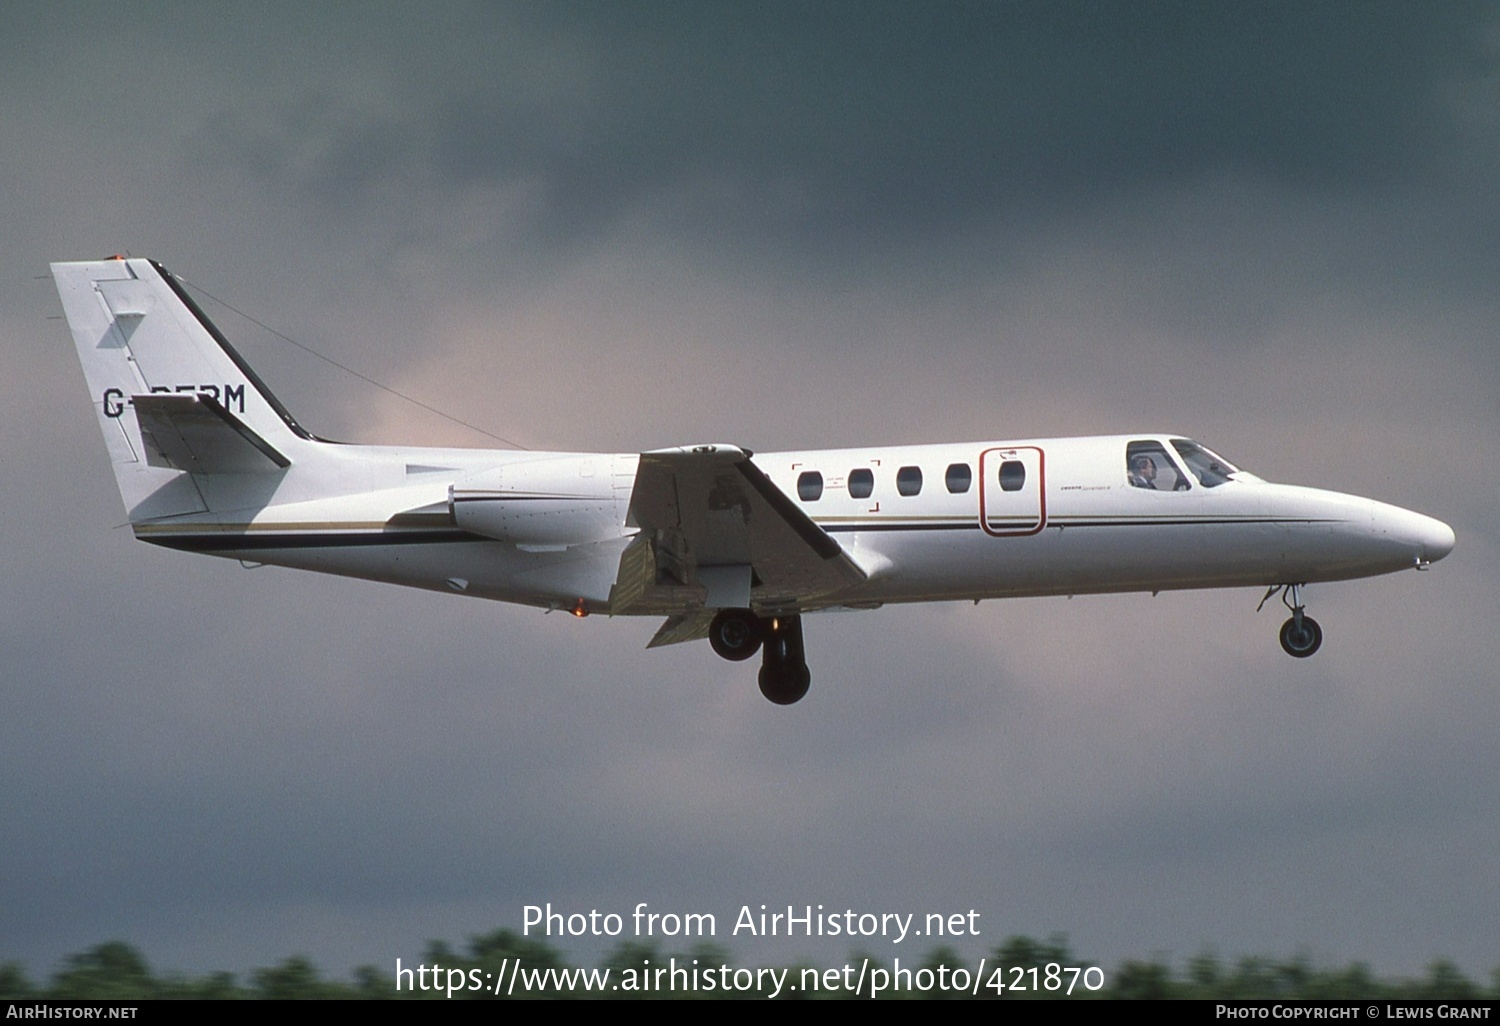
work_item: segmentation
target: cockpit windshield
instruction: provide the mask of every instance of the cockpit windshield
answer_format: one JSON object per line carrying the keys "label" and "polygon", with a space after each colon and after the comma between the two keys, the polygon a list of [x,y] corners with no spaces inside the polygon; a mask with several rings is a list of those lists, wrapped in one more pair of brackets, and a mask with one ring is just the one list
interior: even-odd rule
{"label": "cockpit windshield", "polygon": [[1238,473],[1238,468],[1229,463],[1211,451],[1195,442],[1185,439],[1172,439],[1171,444],[1180,456],[1190,471],[1203,487],[1212,488],[1231,480],[1231,475]]}

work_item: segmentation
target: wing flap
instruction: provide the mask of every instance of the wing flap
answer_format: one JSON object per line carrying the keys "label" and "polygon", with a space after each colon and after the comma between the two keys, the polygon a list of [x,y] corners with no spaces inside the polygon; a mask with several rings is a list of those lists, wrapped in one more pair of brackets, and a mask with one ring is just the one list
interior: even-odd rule
{"label": "wing flap", "polygon": [[647,649],[706,639],[715,613],[715,610],[700,610],[695,612],[675,615],[666,619],[647,645]]}
{"label": "wing flap", "polygon": [[132,402],[146,449],[147,462],[151,465],[201,474],[241,473],[269,471],[290,466],[289,460],[211,396],[199,393],[134,395]]}

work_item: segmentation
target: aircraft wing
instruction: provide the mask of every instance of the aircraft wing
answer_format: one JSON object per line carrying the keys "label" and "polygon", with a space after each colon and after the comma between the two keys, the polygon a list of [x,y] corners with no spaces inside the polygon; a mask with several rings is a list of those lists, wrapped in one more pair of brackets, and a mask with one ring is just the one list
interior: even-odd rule
{"label": "aircraft wing", "polygon": [[[831,594],[863,581],[866,575],[838,544],[751,462],[749,453],[735,446],[709,445],[648,452],[640,457],[627,521],[641,532],[624,553],[611,599],[613,612],[683,614],[722,608],[798,611]],[[702,615],[691,615],[669,634],[694,634]]]}
{"label": "aircraft wing", "polygon": [[134,396],[132,402],[146,448],[147,461],[151,466],[167,467],[199,474],[267,471],[290,466],[290,461],[212,397],[197,393],[178,394],[145,394]]}

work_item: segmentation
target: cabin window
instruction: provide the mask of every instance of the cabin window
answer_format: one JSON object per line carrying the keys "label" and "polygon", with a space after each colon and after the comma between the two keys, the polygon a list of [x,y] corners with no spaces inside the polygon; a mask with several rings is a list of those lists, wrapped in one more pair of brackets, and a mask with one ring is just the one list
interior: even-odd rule
{"label": "cabin window", "polygon": [[1025,483],[1026,473],[1024,464],[1017,460],[1008,460],[1002,462],[999,468],[999,481],[1002,491],[1009,492],[1021,491]]}
{"label": "cabin window", "polygon": [[945,482],[948,492],[954,494],[968,493],[971,485],[972,475],[970,466],[966,463],[956,463],[949,465],[945,473]]}
{"label": "cabin window", "polygon": [[899,494],[903,496],[915,496],[921,492],[923,478],[921,468],[914,466],[907,466],[899,469],[897,475],[897,489]]}
{"label": "cabin window", "polygon": [[868,499],[873,492],[874,482],[873,472],[867,468],[861,468],[850,471],[847,480],[848,492],[851,498],[860,499]]}
{"label": "cabin window", "polygon": [[1126,464],[1128,482],[1132,487],[1146,490],[1169,491],[1185,491],[1191,487],[1189,481],[1179,470],[1160,442],[1143,440],[1129,443],[1127,447]]}
{"label": "cabin window", "polygon": [[811,502],[819,499],[823,491],[823,478],[820,472],[814,471],[808,471],[801,474],[798,479],[797,488],[799,498],[805,502]]}

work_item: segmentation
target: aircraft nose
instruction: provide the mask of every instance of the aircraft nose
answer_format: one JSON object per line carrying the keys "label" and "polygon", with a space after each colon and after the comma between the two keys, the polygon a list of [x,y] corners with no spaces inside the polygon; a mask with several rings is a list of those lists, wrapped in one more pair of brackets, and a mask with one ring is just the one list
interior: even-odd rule
{"label": "aircraft nose", "polygon": [[1453,550],[1456,540],[1454,531],[1446,523],[1413,511],[1384,505],[1374,517],[1374,525],[1378,531],[1410,553],[1413,562],[1419,565],[1441,560]]}
{"label": "aircraft nose", "polygon": [[1426,522],[1424,529],[1423,544],[1427,559],[1432,562],[1440,560],[1447,556],[1454,548],[1456,541],[1455,533],[1449,525],[1433,518],[1423,517]]}

